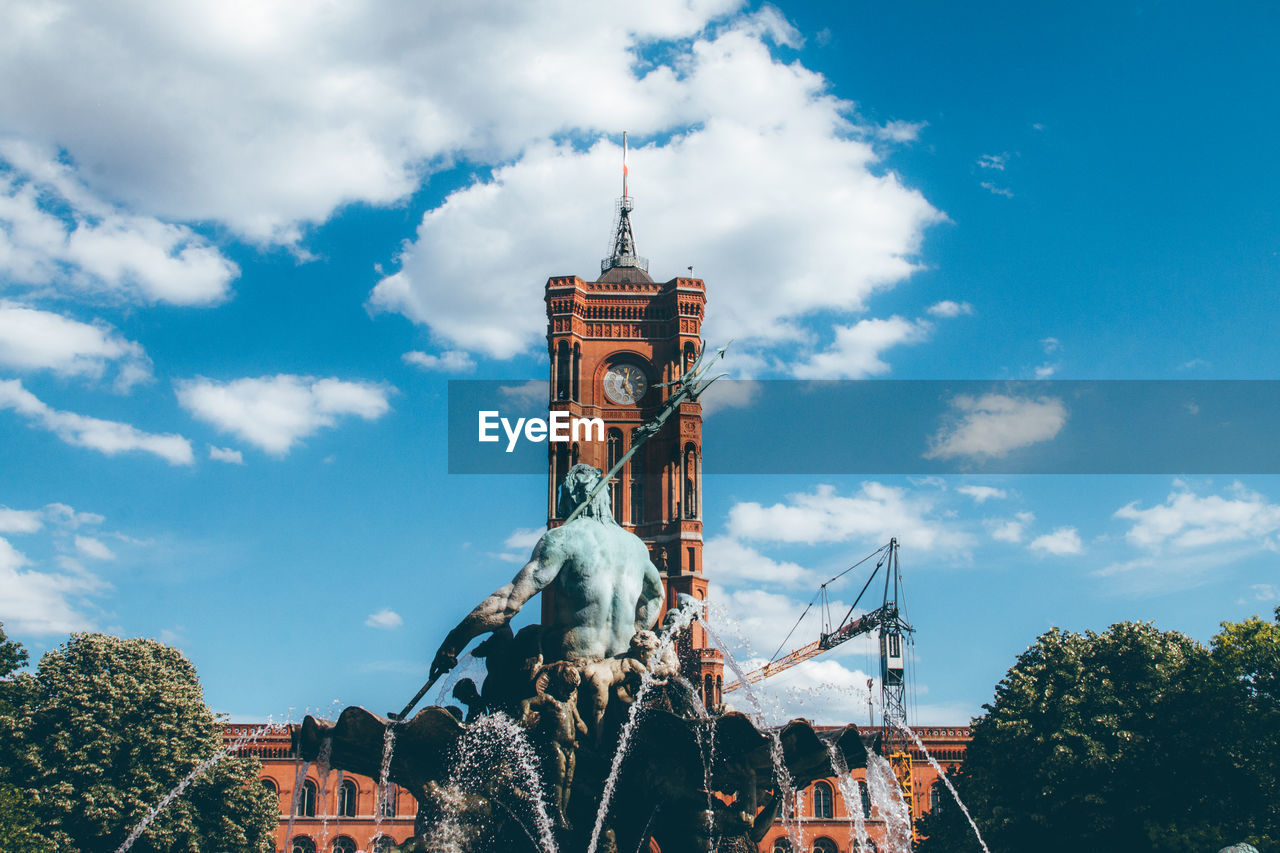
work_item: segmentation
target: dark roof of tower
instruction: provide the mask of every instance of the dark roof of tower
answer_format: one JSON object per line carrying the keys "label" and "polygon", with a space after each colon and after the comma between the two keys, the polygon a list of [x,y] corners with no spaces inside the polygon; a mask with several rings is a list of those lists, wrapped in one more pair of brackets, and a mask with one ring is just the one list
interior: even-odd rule
{"label": "dark roof of tower", "polygon": [[626,266],[620,265],[611,267],[603,272],[596,281],[604,283],[653,283],[654,279],[643,269],[637,266]]}

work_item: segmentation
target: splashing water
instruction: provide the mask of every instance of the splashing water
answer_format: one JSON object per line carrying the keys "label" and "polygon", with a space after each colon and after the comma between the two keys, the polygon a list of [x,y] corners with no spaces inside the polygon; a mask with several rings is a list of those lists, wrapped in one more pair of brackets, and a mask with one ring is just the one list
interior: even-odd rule
{"label": "splashing water", "polygon": [[[794,850],[804,850],[796,809],[794,780],[785,764],[785,758],[779,734],[773,731],[770,736],[770,753],[781,806],[780,815],[784,830]],[[738,679],[742,692],[754,710],[753,718],[757,726],[763,729],[766,725],[765,716],[758,696],[752,691],[740,666],[723,640],[710,626],[704,623],[703,627],[712,643],[723,654],[725,662]]]}
{"label": "splashing water", "polygon": [[341,830],[341,820],[343,816],[342,802],[341,801],[344,778],[344,771],[341,769],[337,769],[335,779],[335,802],[337,806],[334,822],[334,834],[340,834]]}
{"label": "splashing water", "polygon": [[236,739],[224,749],[199,764],[156,804],[134,828],[117,849],[115,853],[126,853],[155,819],[198,778],[225,758],[264,737],[287,729],[287,723],[269,723],[263,727],[254,729]]}
{"label": "splashing water", "polygon": [[388,723],[384,731],[383,748],[375,800],[375,817],[374,838],[380,833],[384,809],[388,792],[388,781],[394,748],[396,723]]}
{"label": "splashing water", "polygon": [[328,783],[331,770],[330,763],[332,752],[332,738],[325,738],[321,745],[315,764],[319,778],[319,788],[318,797],[322,820],[322,830],[321,849],[325,846],[329,833],[328,825],[329,813],[327,803]]}
{"label": "splashing water", "polygon": [[867,782],[873,808],[885,823],[885,840],[888,853],[911,853],[912,832],[910,814],[893,770],[885,759],[868,747],[867,752]]}
{"label": "splashing water", "polygon": [[833,741],[827,745],[833,769],[836,773],[837,784],[849,815],[849,832],[850,850],[865,853],[870,850],[869,843],[862,806],[860,783],[853,779],[843,755]]}
{"label": "splashing water", "polygon": [[990,852],[976,825],[970,813],[947,775],[939,764],[929,752],[915,731],[904,726],[898,725],[901,730],[911,736],[915,743],[943,782],[969,823],[984,853]]}
{"label": "splashing water", "polygon": [[[628,711],[610,767],[610,772],[605,783],[588,847],[586,853],[596,853],[599,840],[615,790],[622,763],[630,747],[630,740],[639,719],[643,702],[654,682],[651,672],[646,668],[642,673],[640,687]],[[690,602],[676,612],[676,617],[661,637],[658,647],[651,657],[651,661],[660,661],[672,647],[679,633],[688,628],[701,608],[701,602]]]}
{"label": "splashing water", "polygon": [[[526,790],[530,799],[536,833],[535,845],[544,853],[558,853],[552,823],[543,794],[543,787],[537,756],[524,729],[503,713],[485,714],[468,726],[457,745],[458,760],[443,790],[443,819],[431,830],[427,849],[462,853],[463,831],[459,820],[466,795],[466,787],[479,779],[490,780],[495,768],[503,758],[508,759],[516,777],[515,782]],[[517,817],[517,822],[532,840],[534,836]],[[505,804],[499,804],[510,814],[515,815]]]}
{"label": "splashing water", "polygon": [[295,821],[303,793],[303,788],[310,762],[302,761],[296,775],[286,833],[286,843],[291,843]]}

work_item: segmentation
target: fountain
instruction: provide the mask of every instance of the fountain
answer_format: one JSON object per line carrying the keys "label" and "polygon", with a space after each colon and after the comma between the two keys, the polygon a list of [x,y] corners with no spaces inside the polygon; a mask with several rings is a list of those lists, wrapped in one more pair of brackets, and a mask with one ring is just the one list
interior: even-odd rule
{"label": "fountain", "polygon": [[[417,712],[381,716],[359,707],[347,707],[334,722],[307,716],[295,735],[302,760],[378,779],[380,790],[392,781],[409,791],[419,803],[413,839],[401,849],[443,851],[527,850],[542,853],[630,853],[655,843],[665,853],[753,850],[777,817],[792,818],[796,792],[819,778],[840,776],[866,764],[867,752],[855,726],[819,731],[803,719],[770,728],[760,715],[706,708],[685,676],[676,641],[693,620],[704,616],[702,602],[683,595],[658,624],[665,591],[642,541],[614,521],[600,470],[579,464],[568,471],[562,492],[569,521],[542,536],[529,562],[511,582],[490,595],[447,635],[436,656],[424,695],[437,680],[457,666],[459,653],[479,634],[490,634],[471,654],[485,662],[486,676],[478,689],[470,679],[457,680],[452,695],[468,707],[432,705]],[[512,631],[509,622],[532,597],[545,590],[554,598],[549,622]],[[793,845],[801,841],[792,819]]]}

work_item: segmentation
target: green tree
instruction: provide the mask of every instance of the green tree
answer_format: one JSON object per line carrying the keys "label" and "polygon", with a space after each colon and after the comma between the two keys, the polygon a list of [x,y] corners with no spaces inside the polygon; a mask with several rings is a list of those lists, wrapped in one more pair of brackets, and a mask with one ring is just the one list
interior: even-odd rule
{"label": "green tree", "polygon": [[[193,770],[221,752],[219,724],[204,702],[194,668],[178,651],[151,640],[126,640],[101,634],[75,634],[62,646],[45,654],[12,716],[12,782],[26,792],[35,814],[57,850],[104,851],[115,849],[152,808]],[[213,764],[161,813],[132,847],[136,851],[258,851],[271,849],[278,817],[276,802],[256,781],[260,766],[254,758],[227,757]]]}
{"label": "green tree", "polygon": [[27,801],[26,794],[11,782],[9,769],[13,760],[15,741],[12,736],[15,707],[19,707],[24,684],[22,678],[14,678],[16,671],[25,665],[29,656],[21,644],[8,639],[0,622],[0,839],[4,853],[41,853],[49,848],[48,843],[38,832],[38,821]]}
{"label": "green tree", "polygon": [[[1101,634],[1050,630],[1023,653],[996,688],[994,700],[975,722],[959,789],[993,850],[1071,851],[1086,849],[1210,851],[1240,840],[1266,842],[1260,821],[1266,811],[1262,761],[1253,773],[1242,773],[1241,688],[1225,663],[1229,658],[1246,669],[1265,656],[1264,632],[1256,626],[1242,633],[1224,625],[1231,642],[1216,643],[1213,652],[1182,634],[1159,631],[1148,624],[1119,623]],[[971,851],[971,830],[953,808],[921,823],[931,838],[921,846],[922,853]]]}

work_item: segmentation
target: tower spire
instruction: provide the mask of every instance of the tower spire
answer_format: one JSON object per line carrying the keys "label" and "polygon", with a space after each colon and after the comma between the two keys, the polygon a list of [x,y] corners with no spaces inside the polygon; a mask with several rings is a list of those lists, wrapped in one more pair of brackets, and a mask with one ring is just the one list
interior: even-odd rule
{"label": "tower spire", "polygon": [[623,132],[622,170],[622,195],[618,202],[610,257],[601,260],[601,273],[617,267],[632,267],[648,271],[648,260],[637,255],[630,217],[632,206],[632,200],[628,193],[628,175],[627,156],[628,150],[627,133]]}

